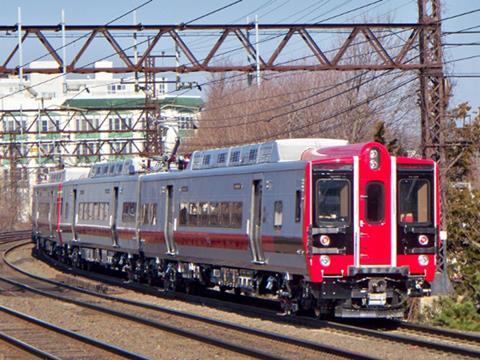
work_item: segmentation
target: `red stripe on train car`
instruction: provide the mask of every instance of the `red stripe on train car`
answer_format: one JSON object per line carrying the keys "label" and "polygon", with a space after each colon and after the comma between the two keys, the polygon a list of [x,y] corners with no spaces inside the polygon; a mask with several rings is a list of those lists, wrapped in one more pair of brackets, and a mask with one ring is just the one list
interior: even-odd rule
{"label": "red stripe on train car", "polygon": [[176,231],[174,234],[174,239],[176,244],[186,246],[191,246],[213,248],[220,248],[236,250],[249,250],[249,240],[247,234],[221,234],[201,232],[180,232]]}

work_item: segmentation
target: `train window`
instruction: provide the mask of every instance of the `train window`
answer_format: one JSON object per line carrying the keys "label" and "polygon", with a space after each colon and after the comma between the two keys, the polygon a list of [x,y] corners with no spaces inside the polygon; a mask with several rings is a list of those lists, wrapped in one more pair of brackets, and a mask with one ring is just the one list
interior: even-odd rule
{"label": "train window", "polygon": [[191,226],[197,226],[198,222],[198,217],[199,213],[198,208],[198,204],[196,203],[189,203],[188,214],[188,225]]}
{"label": "train window", "polygon": [[209,206],[207,202],[200,202],[199,205],[199,214],[198,225],[201,226],[207,226],[209,225],[208,212],[208,208]]}
{"label": "train window", "polygon": [[85,203],[80,203],[79,206],[78,214],[78,218],[81,220],[84,220],[85,219],[84,214],[85,216]]}
{"label": "train window", "polygon": [[201,163],[205,166],[208,166],[210,163],[211,156],[212,155],[208,154],[203,157],[203,162]]}
{"label": "train window", "polygon": [[224,164],[226,161],[226,153],[221,153],[217,155],[217,164]]}
{"label": "train window", "polygon": [[275,230],[280,230],[282,226],[283,220],[283,202],[281,201],[275,201],[274,204],[274,211],[273,226]]}
{"label": "train window", "polygon": [[99,220],[103,221],[104,219],[105,221],[104,213],[104,209],[105,203],[101,202],[103,203],[99,203]]}
{"label": "train window", "polygon": [[147,225],[148,225],[148,205],[150,204],[142,204],[141,207],[140,216],[140,220],[142,224]]}
{"label": "train window", "polygon": [[69,204],[68,200],[65,204],[65,212],[64,216],[67,220],[69,216]]}
{"label": "train window", "polygon": [[380,222],[384,220],[384,204],[385,200],[384,193],[384,187],[383,183],[377,182],[371,182],[367,184],[366,191],[366,209],[365,207],[366,215],[366,220],[370,223],[376,223]]}
{"label": "train window", "polygon": [[301,190],[297,190],[295,194],[295,222],[299,223],[301,219],[302,201],[302,192]]}
{"label": "train window", "polygon": [[88,204],[88,220],[93,220],[94,218],[94,204],[95,203],[91,202],[89,203]]}
{"label": "train window", "polygon": [[322,178],[317,181],[316,203],[316,213],[317,225],[342,224],[348,224],[350,221],[350,181],[346,179],[342,179]]}
{"label": "train window", "polygon": [[228,202],[223,202],[221,203],[220,204],[220,225],[223,227],[230,227],[230,203]]}
{"label": "train window", "polygon": [[233,151],[230,156],[230,162],[233,163],[239,162],[240,158],[240,151],[238,150],[234,151]]}
{"label": "train window", "polygon": [[210,208],[209,225],[212,226],[216,226],[220,225],[220,204],[217,202],[211,202],[210,204]]}
{"label": "train window", "polygon": [[124,202],[123,205],[122,218],[122,222],[125,223],[135,223],[136,211],[136,203],[134,202]]}
{"label": "train window", "polygon": [[109,216],[109,203],[102,203],[104,204],[103,209],[103,220],[108,220]]}
{"label": "train window", "polygon": [[399,182],[398,192],[399,220],[402,223],[429,223],[430,221],[430,182],[426,179],[411,178],[413,179],[401,179]]}
{"label": "train window", "polygon": [[179,219],[179,225],[181,225],[186,226],[187,224],[188,204],[188,203],[182,203],[180,204]]}
{"label": "train window", "polygon": [[242,206],[242,202],[232,202],[230,207],[231,209],[231,222],[230,227],[235,228],[241,228],[242,224],[242,213],[243,211]]}
{"label": "train window", "polygon": [[148,203],[146,204],[142,204],[141,211],[141,215],[140,222],[145,225],[156,225],[157,223],[157,204],[155,203]]}
{"label": "train window", "polygon": [[251,161],[256,161],[257,155],[257,150],[256,148],[254,149],[250,149],[249,153],[249,157],[248,160]]}
{"label": "train window", "polygon": [[94,219],[96,220],[100,220],[99,208],[99,204],[100,203],[96,202],[94,204]]}
{"label": "train window", "polygon": [[150,203],[149,210],[150,210],[149,213],[150,225],[156,225],[157,223],[157,203],[152,203],[151,205]]}

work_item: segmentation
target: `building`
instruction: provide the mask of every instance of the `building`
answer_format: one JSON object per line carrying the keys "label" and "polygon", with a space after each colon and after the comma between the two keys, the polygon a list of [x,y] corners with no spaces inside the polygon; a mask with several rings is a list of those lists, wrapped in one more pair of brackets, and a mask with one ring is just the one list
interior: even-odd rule
{"label": "building", "polygon": [[[13,76],[0,78],[0,159],[2,167],[8,171],[19,165],[25,175],[44,173],[49,169],[63,163],[68,166],[86,166],[93,162],[147,154],[145,139],[146,135],[147,121],[157,129],[161,138],[161,128],[166,125],[178,129],[179,138],[191,136],[196,127],[198,114],[202,103],[200,96],[168,95],[168,83],[165,78],[156,78],[155,91],[150,87],[149,92],[156,94],[150,104],[156,104],[156,111],[159,119],[152,119],[151,114],[145,110],[145,97],[146,85],[140,81],[136,81],[132,76],[121,78],[109,73],[97,73],[92,76],[83,77],[72,75],[67,77],[33,73],[23,77],[23,81]],[[37,61],[30,64],[30,68],[39,68],[58,67],[57,62]],[[112,67],[112,62],[102,61],[94,65],[99,68]]]}

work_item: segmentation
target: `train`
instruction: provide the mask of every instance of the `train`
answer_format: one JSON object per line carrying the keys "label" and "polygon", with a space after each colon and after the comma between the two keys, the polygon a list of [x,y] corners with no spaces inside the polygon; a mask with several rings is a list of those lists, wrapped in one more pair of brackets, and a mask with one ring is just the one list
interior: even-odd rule
{"label": "train", "polygon": [[65,169],[51,173],[47,182],[36,185],[33,191],[32,212],[34,249],[75,267],[120,272],[127,278],[172,290],[208,288],[240,294],[277,299],[286,313],[310,312],[318,316],[334,316],[340,318],[403,318],[409,297],[429,296],[435,274],[440,232],[438,169],[433,160],[392,156],[384,145],[374,142],[351,144],[339,139],[280,139],[279,140],[192,152],[187,168],[151,173],[136,159],[96,163],[89,169]]}

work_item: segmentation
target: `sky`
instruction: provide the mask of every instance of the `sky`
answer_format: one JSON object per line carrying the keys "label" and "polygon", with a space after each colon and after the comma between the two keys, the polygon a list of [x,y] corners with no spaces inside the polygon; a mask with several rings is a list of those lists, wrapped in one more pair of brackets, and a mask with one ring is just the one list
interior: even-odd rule
{"label": "sky", "polygon": [[[247,18],[257,15],[260,23],[311,23],[320,21],[333,22],[364,22],[367,18],[371,21],[389,19],[393,22],[417,22],[417,0],[244,0],[238,3],[195,22],[199,24],[218,24],[245,23]],[[467,100],[475,110],[480,105],[480,97],[477,90],[480,71],[480,22],[478,12],[452,19],[447,19],[455,15],[480,8],[480,0],[443,0],[442,5],[443,21],[442,29],[446,34],[443,38],[447,78],[455,85],[451,106]],[[58,24],[61,18],[61,10],[64,9],[67,24],[104,24],[148,1],[118,0],[84,0],[80,1],[40,0],[3,0],[0,21],[0,25],[13,25],[17,23],[17,8],[21,7],[22,23],[31,25]],[[236,0],[211,0],[207,1],[189,0],[153,0],[136,11],[137,22],[145,24],[173,24],[184,23],[234,2]],[[132,24],[134,15],[130,14],[114,22],[116,24]],[[205,79],[206,74],[186,75],[183,80],[188,81]],[[479,27],[462,34],[447,34],[475,26]],[[477,55],[479,57],[468,60],[456,60]],[[353,12],[348,11],[364,6],[365,7]],[[458,77],[472,74],[476,77]],[[345,15],[340,15],[345,12],[350,12]]]}

